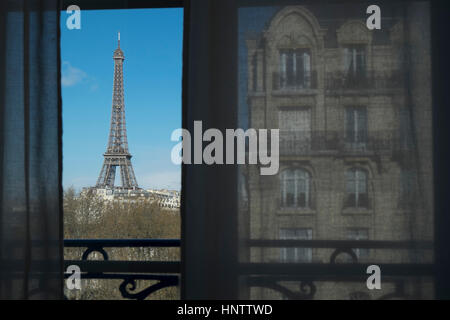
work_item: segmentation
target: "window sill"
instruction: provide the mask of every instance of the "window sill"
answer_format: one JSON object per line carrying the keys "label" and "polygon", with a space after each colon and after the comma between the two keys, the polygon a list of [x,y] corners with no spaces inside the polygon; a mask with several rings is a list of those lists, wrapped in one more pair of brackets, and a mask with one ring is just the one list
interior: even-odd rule
{"label": "window sill", "polygon": [[369,215],[373,214],[373,210],[369,208],[346,208],[342,209],[342,214],[345,215]]}
{"label": "window sill", "polygon": [[306,88],[288,88],[284,89],[277,89],[272,91],[272,95],[276,96],[297,95],[314,95],[318,94],[318,89]]}
{"label": "window sill", "polygon": [[278,215],[313,215],[317,212],[313,209],[307,208],[279,208],[276,213]]}

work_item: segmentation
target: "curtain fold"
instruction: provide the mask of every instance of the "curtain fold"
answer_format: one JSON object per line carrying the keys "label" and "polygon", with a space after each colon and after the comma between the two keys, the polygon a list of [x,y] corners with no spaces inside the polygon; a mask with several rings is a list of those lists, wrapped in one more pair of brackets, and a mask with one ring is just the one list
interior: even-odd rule
{"label": "curtain fold", "polygon": [[62,243],[61,176],[61,110],[60,89],[59,2],[55,0],[42,0],[40,1],[3,1],[0,5],[1,18],[0,37],[0,74],[1,78],[0,87],[0,215],[0,299],[58,299],[62,297],[63,271]]}
{"label": "curtain fold", "polygon": [[[182,216],[183,265],[182,296],[188,299],[231,299],[237,297],[236,267],[238,250],[237,241],[237,182],[236,165],[199,165],[183,165],[182,191],[183,193]],[[191,0],[185,4],[185,37],[183,69],[183,127],[194,133],[194,121],[202,121],[203,131],[214,127],[223,132],[228,128],[237,128],[236,86],[237,78],[237,43],[236,4],[234,0],[221,1]]]}

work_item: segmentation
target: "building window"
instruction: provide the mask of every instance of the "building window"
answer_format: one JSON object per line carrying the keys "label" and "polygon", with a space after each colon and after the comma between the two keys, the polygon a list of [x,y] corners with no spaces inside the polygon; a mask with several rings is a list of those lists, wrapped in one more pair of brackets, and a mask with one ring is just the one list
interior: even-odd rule
{"label": "building window", "polygon": [[283,154],[288,154],[294,152],[308,151],[311,143],[311,113],[309,108],[301,108],[303,109],[289,110],[280,110],[278,115],[280,134],[280,149]]}
{"label": "building window", "polygon": [[347,107],[345,111],[345,126],[346,130],[345,137],[347,147],[352,148],[365,148],[367,141],[367,111],[365,107]]}
{"label": "building window", "polygon": [[344,63],[346,76],[346,80],[348,85],[361,85],[362,83],[366,78],[366,50],[364,45],[352,45],[344,48]]}
{"label": "building window", "polygon": [[[347,230],[347,239],[350,240],[367,240],[369,239],[368,234],[368,229],[361,228],[361,229],[356,228],[352,228]],[[369,256],[369,249],[361,248],[353,248],[353,250],[357,256],[358,260],[366,258]]]}
{"label": "building window", "polygon": [[[353,228],[347,230],[347,239],[350,240],[369,240],[369,230],[365,229],[353,229]],[[358,260],[366,258],[369,256],[369,249],[353,248],[353,253],[354,251]]]}
{"label": "building window", "polygon": [[281,174],[281,207],[309,208],[311,199],[310,192],[310,174],[306,170],[300,169],[286,169]]}
{"label": "building window", "polygon": [[358,168],[351,168],[346,173],[346,196],[345,207],[350,208],[368,208],[368,202],[367,173],[365,170]]}
{"label": "building window", "polygon": [[280,51],[280,88],[311,88],[311,58],[309,49],[285,49]]}
{"label": "building window", "polygon": [[[299,248],[292,247],[288,248],[281,248],[281,262],[299,262],[304,263],[312,261],[312,248]],[[280,240],[312,240],[312,229],[302,228],[297,229],[295,228],[281,228],[280,231]]]}

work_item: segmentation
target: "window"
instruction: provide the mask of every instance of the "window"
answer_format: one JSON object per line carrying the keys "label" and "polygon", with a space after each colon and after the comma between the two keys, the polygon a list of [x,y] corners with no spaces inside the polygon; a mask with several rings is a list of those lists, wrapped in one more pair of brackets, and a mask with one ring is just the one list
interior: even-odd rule
{"label": "window", "polygon": [[366,147],[367,139],[367,111],[365,107],[347,107],[345,112],[346,114],[345,119],[345,123],[346,131],[345,136],[347,147],[352,148],[362,148]]}
{"label": "window", "polygon": [[278,116],[279,120],[280,138],[280,148],[283,153],[302,150],[309,149],[311,141],[311,113],[309,108],[302,108],[304,109],[288,110],[280,110]]}
{"label": "window", "polygon": [[310,177],[309,173],[305,170],[301,169],[286,169],[281,174],[281,206],[283,207],[310,208]]}
{"label": "window", "polygon": [[310,53],[309,49],[289,49],[285,50],[280,50],[280,84],[281,88],[311,88],[311,61]]}
{"label": "window", "polygon": [[364,45],[351,45],[353,46],[348,46],[344,48],[344,65],[346,74],[346,78],[349,84],[360,84],[357,82],[366,78],[366,51]]}
{"label": "window", "polygon": [[[353,228],[347,230],[347,239],[352,240],[368,240],[368,229],[360,228],[362,229],[353,229]],[[366,258],[369,256],[369,249],[355,248],[353,248],[353,250],[357,256],[358,260]]]}
{"label": "window", "polygon": [[[312,248],[281,248],[281,262],[301,262],[303,263],[312,261]],[[281,228],[280,231],[280,240],[312,240],[312,229],[302,228],[297,229],[291,228]]]}
{"label": "window", "polygon": [[368,203],[367,180],[367,173],[365,170],[358,168],[351,168],[346,173],[346,196],[345,207],[358,208],[368,208]]}
{"label": "window", "polygon": [[[113,24],[105,23],[103,28],[86,25],[82,27],[84,37],[74,37],[74,31],[66,27],[67,11],[61,11],[61,93],[63,104],[63,137],[64,235],[69,245],[64,252],[64,259],[71,260],[90,258],[90,247],[93,242],[100,248],[112,238],[119,245],[104,248],[110,260],[134,261],[137,265],[155,260],[180,261],[180,248],[181,218],[180,213],[181,165],[175,164],[167,157],[174,144],[166,137],[182,124],[182,72],[183,8],[145,9],[89,10],[82,15],[94,21],[117,21]],[[82,268],[88,275],[83,285],[82,297],[97,299],[117,299],[127,297],[119,288],[121,277],[125,274],[134,274],[132,267],[125,265],[115,274],[116,280],[105,278],[100,280],[93,275],[92,267],[88,265]],[[161,270],[168,282],[168,288],[152,293],[152,299],[178,299],[180,294],[177,276],[166,275],[167,271]],[[135,279],[137,287],[147,286],[145,280],[152,276],[148,272],[141,274],[139,279]],[[65,287],[66,298],[78,299],[80,294]],[[153,135],[148,131],[149,126],[156,127],[159,134]],[[88,150],[81,159],[77,156],[80,148]],[[164,113],[148,106],[156,103]],[[85,240],[84,246],[78,246],[76,239]],[[139,41],[144,35],[153,41]],[[156,240],[149,245],[148,238]],[[96,44],[99,50],[91,51]],[[149,59],[149,51],[155,56]],[[159,238],[166,239],[159,243]]]}

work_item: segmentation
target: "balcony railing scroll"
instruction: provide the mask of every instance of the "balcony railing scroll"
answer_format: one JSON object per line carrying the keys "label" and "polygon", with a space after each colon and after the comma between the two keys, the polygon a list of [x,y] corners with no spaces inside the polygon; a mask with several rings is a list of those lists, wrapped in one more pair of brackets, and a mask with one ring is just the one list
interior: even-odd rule
{"label": "balcony railing scroll", "polygon": [[[110,260],[110,255],[107,250],[114,248],[180,248],[180,239],[65,239],[64,244],[65,248],[84,248],[79,260],[65,260],[65,269],[71,265],[75,265],[79,267],[81,271],[81,279],[110,279],[123,280],[118,288],[123,298],[141,300],[145,299],[158,290],[179,285],[180,261],[124,261]],[[141,290],[137,289],[137,280],[148,280],[153,283]],[[89,255],[97,253],[102,256],[103,260],[89,260]],[[66,279],[71,274],[65,274]]]}
{"label": "balcony railing scroll", "polygon": [[[413,277],[418,278],[433,277],[435,270],[430,258],[419,262],[415,261],[398,263],[386,263],[379,261],[360,261],[355,249],[392,250],[399,252],[404,250],[415,251],[421,251],[431,253],[433,249],[433,241],[416,241],[412,240],[398,241],[374,240],[286,240],[252,239],[247,241],[250,248],[266,249],[279,248],[309,248],[317,250],[331,249],[328,263],[312,261],[308,262],[249,262],[240,264],[240,273],[247,276],[247,286],[253,287],[269,288],[282,294],[286,299],[307,300],[315,298],[319,288],[318,283],[323,282],[367,283],[367,266],[375,264],[382,269],[383,285],[391,284],[393,288],[392,292],[385,293],[377,299],[417,299],[406,290],[406,279]],[[340,262],[336,259],[341,255],[352,258]],[[353,292],[350,299],[358,299],[359,292]],[[370,296],[365,293],[362,298],[369,300]],[[287,283],[296,284],[296,286],[286,286]]]}
{"label": "balcony railing scroll", "polygon": [[[239,264],[239,274],[246,277],[248,286],[268,288],[279,292],[284,296],[290,299],[314,299],[318,289],[317,283],[323,281],[350,282],[363,281],[367,278],[366,269],[368,264],[359,261],[355,248],[387,250],[432,250],[434,244],[429,241],[387,241],[365,240],[276,240],[252,239],[246,244],[251,248],[260,248],[260,249],[297,247],[317,249],[332,249],[328,263],[318,263],[248,262]],[[79,260],[65,260],[65,267],[76,264],[81,268],[81,279],[118,279],[122,281],[118,289],[124,298],[141,300],[147,298],[154,292],[163,288],[179,285],[180,261],[115,261],[109,260],[108,250],[112,248],[159,247],[180,247],[180,239],[68,239],[64,241],[65,247],[84,249]],[[380,299],[401,298],[409,298],[405,289],[404,277],[432,277],[434,272],[434,266],[429,263],[380,263],[379,265],[383,272],[384,283],[392,283],[396,286],[393,292],[383,295]],[[137,280],[146,280],[157,281],[138,292],[136,283]],[[337,261],[337,257],[343,254],[351,257],[350,263],[341,263]],[[95,252],[101,254],[104,260],[88,260],[89,255]],[[298,291],[283,285],[287,282],[294,282],[298,284]]]}

